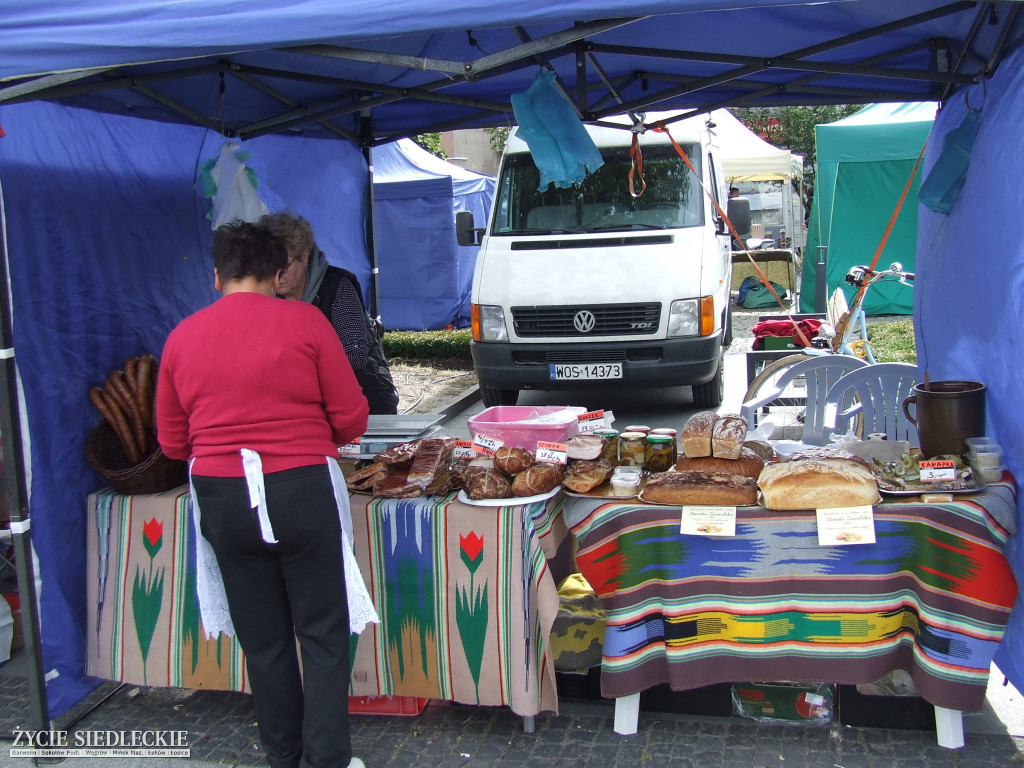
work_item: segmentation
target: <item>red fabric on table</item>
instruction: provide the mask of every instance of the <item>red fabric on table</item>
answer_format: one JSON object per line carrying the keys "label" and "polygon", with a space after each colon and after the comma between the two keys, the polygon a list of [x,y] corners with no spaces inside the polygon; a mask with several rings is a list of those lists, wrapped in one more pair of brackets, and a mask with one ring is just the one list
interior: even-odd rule
{"label": "red fabric on table", "polygon": [[807,318],[796,322],[787,319],[762,321],[753,326],[753,334],[755,338],[754,348],[760,348],[757,342],[765,337],[795,337],[793,343],[798,346],[807,346],[796,332],[796,328],[800,329],[808,341],[817,335],[823,321],[815,318]]}

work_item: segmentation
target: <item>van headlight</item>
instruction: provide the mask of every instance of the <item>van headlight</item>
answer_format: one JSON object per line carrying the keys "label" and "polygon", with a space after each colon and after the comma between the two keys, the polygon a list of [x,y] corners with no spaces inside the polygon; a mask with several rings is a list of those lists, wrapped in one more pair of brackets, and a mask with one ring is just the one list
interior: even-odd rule
{"label": "van headlight", "polygon": [[503,310],[500,306],[488,305],[473,305],[472,306],[472,337],[475,342],[506,342],[508,339]]}
{"label": "van headlight", "polygon": [[669,338],[695,336],[700,333],[700,303],[698,299],[674,300],[670,306],[667,335]]}

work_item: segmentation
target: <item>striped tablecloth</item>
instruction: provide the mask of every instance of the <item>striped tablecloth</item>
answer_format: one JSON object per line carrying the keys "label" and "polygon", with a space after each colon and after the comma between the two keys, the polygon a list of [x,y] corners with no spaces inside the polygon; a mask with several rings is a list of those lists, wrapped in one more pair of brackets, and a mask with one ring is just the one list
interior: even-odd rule
{"label": "striped tablecloth", "polygon": [[920,695],[937,707],[976,712],[983,706],[991,659],[1002,637],[1018,588],[1001,548],[1016,526],[1015,486],[1007,473],[1002,482],[947,504],[887,503],[874,506],[877,544],[819,547],[815,511],[777,512],[755,507],[738,509],[735,538],[681,535],[679,507],[608,503],[582,498],[567,499],[563,513],[579,543],[576,563],[608,609],[602,666],[602,694],[611,697],[627,696],[666,682],[676,691],[729,682],[778,680],[854,684],[876,681],[894,669],[908,670]]}
{"label": "striped tablecloth", "polygon": [[[352,638],[351,696],[394,695],[451,700],[469,704],[506,705],[523,717],[558,708],[548,637],[559,607],[556,580],[568,575],[570,540],[561,516],[561,497],[528,505],[481,507],[460,503],[455,496],[379,501],[357,493],[351,499],[356,556],[382,623]],[[221,635],[208,640],[201,624],[196,593],[194,538],[187,485],[162,494],[127,496],[104,490],[88,497],[88,641],[86,671],[95,677],[147,685],[246,691],[244,656],[235,639]]]}

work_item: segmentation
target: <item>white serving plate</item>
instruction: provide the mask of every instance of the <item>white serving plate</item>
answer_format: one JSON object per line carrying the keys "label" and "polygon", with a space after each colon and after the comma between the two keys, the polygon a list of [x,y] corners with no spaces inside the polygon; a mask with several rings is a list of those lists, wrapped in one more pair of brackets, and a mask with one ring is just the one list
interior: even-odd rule
{"label": "white serving plate", "polygon": [[519,505],[523,505],[536,502],[544,501],[553,497],[562,489],[560,484],[547,493],[523,497],[516,497],[485,499],[475,500],[469,498],[464,489],[459,490],[457,496],[458,501],[472,506],[493,507]]}

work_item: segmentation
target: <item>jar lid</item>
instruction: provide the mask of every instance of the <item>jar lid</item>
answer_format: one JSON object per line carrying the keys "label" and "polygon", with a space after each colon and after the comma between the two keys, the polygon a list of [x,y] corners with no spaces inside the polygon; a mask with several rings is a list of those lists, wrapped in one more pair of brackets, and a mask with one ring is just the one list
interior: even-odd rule
{"label": "jar lid", "polygon": [[625,427],[624,432],[640,432],[645,433],[649,432],[651,428],[646,425],[632,425]]}
{"label": "jar lid", "polygon": [[668,444],[672,442],[672,437],[668,435],[659,435],[651,434],[647,436],[647,442],[654,444]]}
{"label": "jar lid", "polygon": [[593,434],[599,436],[607,438],[615,437],[620,434],[618,430],[610,429],[601,429],[593,431]]}
{"label": "jar lid", "polygon": [[677,435],[677,430],[673,428],[656,428],[651,430],[650,434],[662,435],[675,436]]}
{"label": "jar lid", "polygon": [[619,435],[620,439],[631,440],[638,440],[642,439],[647,436],[642,432],[632,431],[624,431]]}

